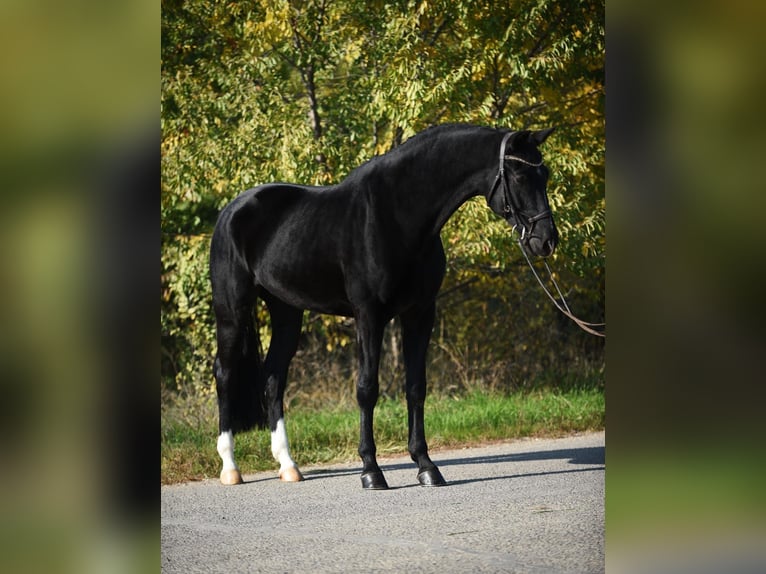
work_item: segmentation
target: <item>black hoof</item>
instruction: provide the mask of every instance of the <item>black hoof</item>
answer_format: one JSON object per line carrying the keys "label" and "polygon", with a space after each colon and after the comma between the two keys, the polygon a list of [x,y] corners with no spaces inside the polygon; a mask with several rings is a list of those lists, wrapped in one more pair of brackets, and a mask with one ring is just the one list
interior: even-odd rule
{"label": "black hoof", "polygon": [[382,472],[378,471],[361,474],[361,478],[363,489],[374,490],[384,490],[389,488]]}
{"label": "black hoof", "polygon": [[423,486],[443,486],[447,484],[445,480],[438,469],[435,466],[434,468],[425,470],[419,473],[417,477],[419,482]]}

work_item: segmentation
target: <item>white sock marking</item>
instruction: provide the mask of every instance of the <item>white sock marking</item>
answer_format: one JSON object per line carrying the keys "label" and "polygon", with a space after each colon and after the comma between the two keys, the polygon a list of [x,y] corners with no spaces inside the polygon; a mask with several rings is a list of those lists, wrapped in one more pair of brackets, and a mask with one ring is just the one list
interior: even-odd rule
{"label": "white sock marking", "polygon": [[223,470],[239,470],[234,459],[234,441],[233,434],[230,430],[219,435],[217,446],[217,450],[223,462]]}
{"label": "white sock marking", "polygon": [[276,430],[271,433],[271,441],[272,453],[274,457],[280,464],[280,472],[285,469],[291,467],[295,467],[296,465],[290,455],[287,435],[285,425],[283,419],[279,419],[277,423]]}

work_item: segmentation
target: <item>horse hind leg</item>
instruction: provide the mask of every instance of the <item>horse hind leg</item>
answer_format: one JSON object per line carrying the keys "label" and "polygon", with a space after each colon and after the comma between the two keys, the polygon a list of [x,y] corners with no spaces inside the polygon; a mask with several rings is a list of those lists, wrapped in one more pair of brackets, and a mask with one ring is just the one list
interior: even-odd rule
{"label": "horse hind leg", "polygon": [[289,444],[285,423],[283,401],[288,367],[297,349],[303,314],[302,310],[290,306],[273,297],[266,296],[265,299],[271,316],[272,338],[263,368],[265,382],[266,402],[271,438],[272,456],[280,463],[279,479],[286,482],[296,482],[305,480],[290,453]]}
{"label": "horse hind leg", "polygon": [[280,417],[271,433],[272,456],[280,463],[279,475],[279,479],[285,482],[296,482],[303,481],[304,478],[290,454],[289,445],[284,419]]}
{"label": "horse hind leg", "polygon": [[236,379],[238,375],[234,362],[226,350],[222,350],[220,344],[214,367],[219,411],[219,434],[217,442],[217,451],[222,461],[222,469],[220,475],[220,482],[225,485],[234,485],[242,483],[242,477],[234,458],[234,428],[233,413],[236,393],[234,389],[238,383]]}
{"label": "horse hind leg", "polygon": [[234,439],[233,434],[230,430],[219,433],[217,444],[217,451],[223,462],[223,467],[220,476],[220,480],[223,485],[234,485],[243,483],[241,473],[234,459]]}
{"label": "horse hind leg", "polygon": [[219,431],[217,450],[222,461],[221,481],[225,486],[242,483],[241,473],[234,459],[234,433],[265,426],[265,415],[263,403],[263,385],[260,375],[260,346],[257,329],[253,319],[254,289],[249,275],[223,259],[214,257],[215,251],[211,255],[211,276],[213,287],[213,305],[216,322],[217,353],[214,366],[219,416]]}
{"label": "horse hind leg", "polygon": [[218,351],[214,366],[219,412],[219,435],[216,448],[223,463],[220,479],[223,485],[232,485],[242,483],[242,477],[234,458],[234,433],[265,426],[265,416],[262,398],[262,386],[259,375],[259,346],[250,317],[244,317],[244,321],[234,321],[220,320],[220,314],[217,326]]}

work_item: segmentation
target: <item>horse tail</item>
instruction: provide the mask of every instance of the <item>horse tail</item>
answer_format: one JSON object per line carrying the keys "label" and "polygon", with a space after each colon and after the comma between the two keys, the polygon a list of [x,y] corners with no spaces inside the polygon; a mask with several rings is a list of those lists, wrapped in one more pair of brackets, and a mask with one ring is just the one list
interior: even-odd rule
{"label": "horse tail", "polygon": [[219,325],[219,347],[214,366],[221,432],[231,431],[235,433],[246,431],[255,428],[265,428],[268,422],[265,401],[265,383],[262,371],[261,346],[258,326],[253,317],[254,312],[251,308],[245,317],[240,317],[240,328],[239,333],[224,335],[225,339],[232,335],[233,342],[222,349]]}
{"label": "horse tail", "polygon": [[255,428],[265,428],[268,422],[265,404],[265,382],[262,373],[261,345],[259,332],[254,309],[244,324],[244,331],[242,335],[241,352],[236,365],[236,374],[232,377],[231,402],[231,430],[235,433],[249,430]]}
{"label": "horse tail", "polygon": [[211,244],[210,267],[218,349],[214,367],[217,391],[221,432],[231,431],[235,433],[257,428],[265,428],[268,422],[265,401],[265,383],[261,367],[261,344],[255,309],[256,294],[251,274],[239,256],[229,229],[232,209],[228,207],[222,212],[213,234]]}

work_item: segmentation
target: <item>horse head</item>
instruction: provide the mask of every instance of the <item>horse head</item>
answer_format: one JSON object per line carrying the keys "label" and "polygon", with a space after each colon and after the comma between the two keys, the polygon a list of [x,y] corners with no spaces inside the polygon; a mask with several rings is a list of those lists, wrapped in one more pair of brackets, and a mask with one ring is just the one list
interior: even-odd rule
{"label": "horse head", "polygon": [[[504,218],[514,229],[520,233],[522,245],[536,256],[547,257],[552,254],[558,244],[558,234],[549,205],[546,188],[549,175],[549,170],[544,164],[538,148],[555,129],[551,128],[546,130],[507,132],[501,142],[499,171],[486,201],[494,212]],[[502,194],[496,193],[500,187],[504,190]]]}

